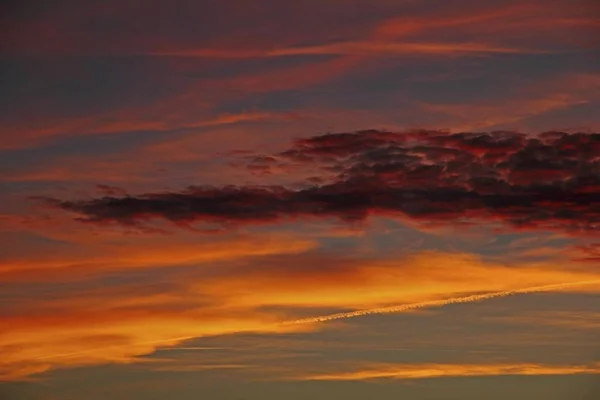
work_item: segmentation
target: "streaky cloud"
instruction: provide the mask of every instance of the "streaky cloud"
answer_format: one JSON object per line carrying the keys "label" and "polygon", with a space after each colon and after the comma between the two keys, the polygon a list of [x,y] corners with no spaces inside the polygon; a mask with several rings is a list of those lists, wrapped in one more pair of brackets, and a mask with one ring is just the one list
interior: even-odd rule
{"label": "streaky cloud", "polygon": [[575,286],[586,285],[600,284],[600,280],[594,280],[590,281],[583,281],[531,287],[507,291],[501,291],[482,294],[477,294],[468,296],[456,297],[439,300],[426,301],[395,306],[362,310],[332,314],[287,321],[282,324],[287,325],[295,325],[321,323],[335,320],[352,318],[376,314],[382,314],[397,313],[424,308],[435,307],[440,307],[448,305],[476,302],[521,294],[538,293],[564,289]]}

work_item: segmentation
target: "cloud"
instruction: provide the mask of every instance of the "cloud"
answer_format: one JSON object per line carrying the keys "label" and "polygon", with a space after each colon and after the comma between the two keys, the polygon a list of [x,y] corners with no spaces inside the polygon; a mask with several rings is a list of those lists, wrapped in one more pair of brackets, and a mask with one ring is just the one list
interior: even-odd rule
{"label": "cloud", "polygon": [[[436,306],[452,297],[459,297],[478,292],[501,292],[524,288],[600,279],[598,275],[588,270],[577,270],[573,263],[563,262],[561,268],[554,266],[554,261],[504,264],[484,261],[480,258],[469,254],[434,252],[425,251],[407,256],[391,256],[371,259],[304,253],[297,256],[277,256],[261,259],[255,264],[244,263],[226,276],[206,277],[191,284],[196,292],[209,294],[235,307],[246,306],[263,307],[267,306],[308,307],[336,307],[346,309],[363,309],[383,307],[405,303],[434,302],[424,306]],[[573,286],[573,290],[586,290],[585,286]]]}
{"label": "cloud", "polygon": [[47,371],[54,368],[121,363],[144,362],[139,356],[152,353],[159,347],[169,347],[196,337],[244,332],[289,332],[295,329],[278,325],[268,316],[246,310],[238,315],[220,315],[215,310],[187,312],[175,314],[163,311],[158,308],[147,307],[143,310],[121,310],[117,307],[102,316],[95,312],[81,313],[69,312],[47,316],[37,316],[26,320],[19,317],[5,318],[6,327],[0,335],[0,346],[3,356],[0,362],[0,381],[22,379],[30,375]]}
{"label": "cloud", "polygon": [[496,321],[511,324],[518,324],[534,326],[544,326],[563,327],[571,330],[575,329],[579,329],[595,331],[600,329],[600,313],[591,311],[580,311],[574,310],[564,311],[556,310],[558,311],[524,313],[523,315],[497,316],[484,318],[492,322]]}
{"label": "cloud", "polygon": [[375,314],[382,314],[403,312],[425,308],[482,301],[485,300],[529,293],[539,293],[564,289],[567,289],[573,286],[588,285],[596,285],[600,284],[600,280],[587,281],[564,283],[504,291],[443,299],[406,304],[381,308],[367,309],[300,319],[286,322],[285,325],[297,325],[310,324],[357,317]]}
{"label": "cloud", "polygon": [[[3,128],[18,132],[18,137],[8,139],[0,144],[0,148],[7,149],[16,149],[24,147],[28,147],[63,137],[109,134],[118,134],[128,132],[162,132],[179,130],[208,128],[242,123],[273,120],[283,120],[293,118],[293,114],[265,112],[245,112],[234,114],[223,114],[212,116],[197,117],[206,110],[197,109],[195,115],[178,115],[171,117],[174,113],[168,104],[158,102],[144,110],[119,110],[111,114],[88,116],[68,119],[64,121],[54,121],[49,125],[48,120],[25,127],[17,126],[7,126]],[[160,113],[163,117],[159,118],[155,117],[152,113]],[[176,103],[176,98],[170,100]],[[139,115],[145,112],[146,115]]]}
{"label": "cloud", "polygon": [[600,262],[600,243],[593,243],[591,244],[577,247],[578,253],[578,257],[573,258],[578,261],[593,262]]}
{"label": "cloud", "polygon": [[[369,309],[404,303],[399,311],[501,297],[500,291],[522,293],[538,290],[590,290],[581,286],[565,286],[565,282],[600,279],[594,272],[576,272],[569,263],[557,268],[550,263],[503,265],[487,263],[471,255],[446,253],[421,253],[409,257],[374,260],[354,259],[307,252],[287,256],[264,255],[259,258],[246,257],[208,268],[173,268],[117,275],[121,284],[114,284],[114,274],[93,276],[73,282],[73,277],[90,267],[82,266],[72,269],[56,283],[47,280],[41,291],[38,283],[8,283],[17,287],[6,291],[11,307],[4,311],[0,333],[0,378],[6,380],[21,379],[32,374],[56,368],[70,368],[86,365],[143,362],[140,356],[199,337],[247,332],[284,333],[320,329],[323,309],[336,310]],[[130,248],[133,260],[143,250]],[[308,313],[318,316],[307,320],[298,318]],[[468,293],[493,292],[486,294],[468,297]],[[175,256],[180,250],[164,251]],[[344,318],[356,313],[343,311]],[[151,264],[151,255],[144,258]],[[553,285],[539,289],[538,285]],[[467,300],[453,299],[461,296]]]}
{"label": "cloud", "polygon": [[457,43],[431,42],[401,42],[364,40],[360,41],[331,43],[312,46],[302,46],[282,48],[271,50],[234,50],[212,49],[193,49],[152,53],[152,55],[187,57],[230,58],[275,57],[307,55],[353,55],[358,56],[429,55],[447,55],[462,56],[471,54],[475,55],[488,54],[537,54],[552,53],[552,51],[535,49],[528,49],[513,47],[505,47],[483,43],[461,42]]}
{"label": "cloud", "polygon": [[551,375],[596,374],[600,374],[600,365],[596,364],[584,365],[549,365],[529,363],[518,363],[516,364],[382,364],[350,372],[339,372],[307,375],[295,378],[299,380],[349,380],[396,379],[422,379],[448,377],[498,376],[503,375],[530,375],[534,376]]}
{"label": "cloud", "polygon": [[498,223],[518,229],[546,229],[597,235],[600,230],[600,210],[597,206],[600,194],[600,133],[581,133],[547,132],[537,135],[527,135],[515,132],[451,133],[440,131],[393,132],[370,130],[354,132],[325,134],[296,140],[290,148],[277,154],[259,155],[250,162],[249,168],[259,165],[266,170],[275,164],[270,158],[276,158],[280,164],[296,168],[321,167],[323,183],[304,185],[300,190],[282,186],[191,186],[179,192],[160,192],[126,196],[108,196],[86,200],[45,199],[50,206],[81,214],[81,220],[91,223],[113,223],[133,225],[156,219],[163,219],[177,223],[207,223],[229,225],[277,222],[302,218],[337,218],[348,221],[361,221],[373,214],[393,216],[398,215],[429,223],[483,222]]}
{"label": "cloud", "polygon": [[182,236],[171,237],[163,234],[144,236],[137,235],[128,240],[115,238],[112,243],[86,243],[87,240],[95,240],[93,233],[90,238],[81,240],[70,245],[38,247],[38,252],[32,254],[21,251],[14,255],[4,256],[0,272],[0,282],[19,280],[37,281],[52,280],[53,275],[57,279],[78,278],[106,273],[110,271],[159,268],[178,266],[198,266],[243,259],[248,260],[254,257],[261,257],[278,254],[300,254],[316,248],[318,244],[315,240],[296,238],[286,235],[257,235],[226,238],[215,238],[207,242],[194,241]]}

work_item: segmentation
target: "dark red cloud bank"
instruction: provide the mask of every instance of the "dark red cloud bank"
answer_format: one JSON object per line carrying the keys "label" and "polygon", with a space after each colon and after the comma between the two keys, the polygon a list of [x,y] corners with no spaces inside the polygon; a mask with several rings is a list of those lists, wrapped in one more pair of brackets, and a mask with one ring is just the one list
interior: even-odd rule
{"label": "dark red cloud bank", "polygon": [[290,148],[277,154],[259,155],[250,159],[247,167],[268,173],[273,168],[319,168],[324,176],[314,178],[302,188],[270,185],[258,186],[191,186],[178,192],[147,193],[138,195],[109,195],[93,199],[69,201],[49,199],[50,204],[81,215],[82,220],[94,223],[142,224],[153,219],[165,219],[179,224],[210,223],[221,225],[245,224],[303,218],[338,218],[344,220],[362,220],[371,215],[400,215],[428,223],[486,222],[503,224],[520,229],[544,229],[596,235],[600,234],[600,133],[577,133],[549,132],[533,135],[509,132],[473,133],[451,133],[440,131],[393,132],[370,130],[348,133],[332,133],[296,140]]}

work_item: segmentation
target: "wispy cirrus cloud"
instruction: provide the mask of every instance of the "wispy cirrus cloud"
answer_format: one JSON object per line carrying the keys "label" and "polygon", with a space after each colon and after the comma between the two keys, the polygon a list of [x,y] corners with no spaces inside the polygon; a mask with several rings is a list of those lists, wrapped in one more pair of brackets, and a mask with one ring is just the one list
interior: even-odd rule
{"label": "wispy cirrus cloud", "polygon": [[[108,2],[82,5],[58,4],[52,9],[30,15],[8,13],[4,21],[12,30],[12,40],[1,43],[5,53],[21,54],[131,54],[143,49],[148,51],[185,49],[203,44],[216,49],[236,46],[241,50],[254,47],[270,48],[320,40],[326,37],[356,39],[371,37],[394,38],[407,37],[438,38],[466,34],[499,40],[527,34],[533,41],[547,43],[558,38],[574,38],[589,24],[595,23],[589,16],[589,7],[562,1],[549,3],[532,0],[526,2],[494,1],[483,4],[456,7],[429,1],[416,5],[412,2],[398,1],[392,2],[380,0],[371,3],[361,19],[357,16],[355,5],[340,6],[346,2],[332,2],[306,1],[301,4],[284,6],[275,1],[249,2],[230,1],[226,4],[211,1],[207,4],[184,1],[179,1],[177,9],[186,9],[185,17],[175,10],[150,11],[159,9],[152,0],[145,8],[135,3],[127,4]],[[189,26],[198,22],[196,15],[202,15],[200,20],[208,29],[200,31],[190,31]],[[98,37],[97,28],[110,23],[112,29],[105,32],[106,36]],[[95,24],[82,26],[79,21],[94,18]],[[133,18],[137,19],[136,29],[132,29],[126,22]]]}
{"label": "wispy cirrus cloud", "polygon": [[282,48],[273,50],[235,50],[213,49],[195,49],[168,51],[152,53],[152,55],[163,56],[194,57],[227,58],[274,57],[309,55],[349,55],[362,56],[425,55],[439,55],[458,56],[484,54],[488,53],[495,54],[536,54],[553,53],[553,50],[532,49],[513,47],[505,47],[483,43],[461,42],[456,43],[432,42],[407,42],[373,41],[356,41],[354,42],[345,42],[333,43],[311,46]]}
{"label": "wispy cirrus cloud", "polygon": [[513,364],[499,363],[490,363],[488,364],[384,364],[369,366],[351,372],[336,372],[320,374],[313,374],[297,377],[298,380],[344,380],[353,381],[383,379],[424,379],[448,377],[500,376],[505,375],[530,375],[534,376],[553,375],[596,374],[600,374],[600,365],[596,364],[584,365],[548,365],[532,363],[517,363]]}
{"label": "wispy cirrus cloud", "polygon": [[[173,346],[196,337],[245,332],[291,332],[295,328],[281,326],[275,323],[270,317],[244,310],[243,314],[226,317],[217,310],[191,311],[175,315],[167,310],[153,309],[152,316],[147,312],[153,308],[147,304],[143,309],[131,310],[115,308],[109,313],[84,313],[68,312],[61,315],[37,316],[28,320],[16,318],[4,318],[3,323],[13,325],[0,333],[0,347],[4,355],[0,365],[0,381],[23,379],[30,375],[43,372],[56,368],[73,368],[78,366],[143,362],[139,357],[154,352],[157,348]],[[36,329],[31,323],[38,324]]]}
{"label": "wispy cirrus cloud", "polygon": [[[294,118],[294,113],[255,112],[227,113],[214,116],[208,115],[204,118],[193,117],[189,115],[177,115],[170,117],[143,116],[130,110],[123,110],[113,115],[105,115],[76,118],[69,119],[65,121],[57,121],[52,127],[43,122],[37,126],[25,128],[18,126],[3,128],[15,131],[16,137],[0,145],[6,149],[16,149],[29,146],[34,143],[40,144],[66,137],[91,135],[114,134],[129,132],[161,132],[215,127],[240,123]],[[163,108],[162,113],[170,114],[170,110]],[[152,110],[143,110],[143,114]]]}

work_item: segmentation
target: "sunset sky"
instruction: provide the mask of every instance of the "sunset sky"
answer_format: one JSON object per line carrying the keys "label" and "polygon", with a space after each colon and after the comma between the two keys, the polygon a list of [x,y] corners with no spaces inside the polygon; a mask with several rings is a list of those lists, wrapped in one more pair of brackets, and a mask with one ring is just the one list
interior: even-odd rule
{"label": "sunset sky", "polygon": [[0,400],[194,399],[237,400],[423,399],[428,400],[592,400],[600,398],[600,6],[593,0],[54,0],[2,1],[0,11]]}

